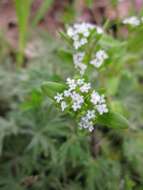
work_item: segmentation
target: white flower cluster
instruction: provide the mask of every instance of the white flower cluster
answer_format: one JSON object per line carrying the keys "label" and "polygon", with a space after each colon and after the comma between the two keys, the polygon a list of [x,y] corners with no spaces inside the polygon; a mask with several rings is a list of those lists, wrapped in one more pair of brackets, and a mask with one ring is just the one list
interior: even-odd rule
{"label": "white flower cluster", "polygon": [[[87,65],[83,63],[84,58],[85,54],[84,52],[77,52],[77,53],[73,55],[73,59],[76,70],[77,68],[82,76],[85,72],[87,68]],[[107,53],[103,50],[100,50],[96,52],[95,58],[90,61],[90,64],[97,68],[98,68],[103,64],[106,59],[108,59],[108,57]]]}
{"label": "white flower cluster", "polygon": [[83,61],[85,54],[84,52],[77,52],[77,53],[73,55],[73,59],[76,70],[77,68],[82,76],[84,74],[86,69],[87,69],[87,65],[83,63]]}
{"label": "white flower cluster", "polygon": [[97,34],[102,34],[103,32],[102,28],[101,28],[98,26],[88,23],[76,23],[78,24],[74,24],[71,28],[70,26],[67,31],[67,35],[73,40],[73,45],[76,50],[80,48],[84,45],[88,43],[88,38],[90,35],[92,30],[96,30]]}
{"label": "white flower cluster", "polygon": [[67,89],[62,92],[64,93],[56,93],[58,94],[54,97],[57,103],[60,104],[61,108],[62,111],[66,110],[65,109],[76,112],[77,116],[79,115],[80,116],[79,127],[82,128],[87,129],[91,132],[94,128],[94,121],[96,117],[96,113],[97,114],[101,115],[108,112],[108,109],[106,104],[104,95],[99,95],[99,93],[94,90],[91,89],[91,84],[84,81],[84,79],[76,79],[78,80],[68,78],[66,82],[68,87]]}
{"label": "white flower cluster", "polygon": [[97,68],[99,68],[108,57],[107,53],[103,50],[102,49],[96,52],[96,54],[93,60],[92,60],[87,63],[85,63],[85,60],[86,54],[83,49],[78,49],[89,42],[89,37],[94,29],[97,34],[102,34],[103,32],[102,28],[98,26],[88,23],[82,23],[78,24],[74,24],[71,28],[70,26],[67,31],[67,35],[73,40],[73,45],[76,50],[76,51],[73,56],[73,60],[75,67],[79,72],[83,76],[87,68],[87,65],[88,63],[96,67]]}
{"label": "white flower cluster", "polygon": [[96,116],[95,111],[96,110],[88,110],[86,114],[82,117],[81,118],[81,119],[79,123],[79,127],[82,129],[88,129],[91,133],[94,129],[94,125],[92,120],[94,120]]}
{"label": "white flower cluster", "polygon": [[91,60],[90,63],[91,64],[97,68],[98,68],[103,64],[104,60],[108,59],[108,57],[107,53],[103,50],[99,50],[96,54],[95,59]]}
{"label": "white flower cluster", "polygon": [[100,96],[97,92],[93,91],[91,95],[91,102],[96,106],[99,113],[101,116],[103,113],[107,113],[108,111],[108,110],[107,106],[105,102],[105,98],[104,95],[102,95]]}
{"label": "white flower cluster", "polygon": [[143,18],[141,18],[141,19],[136,16],[132,16],[128,18],[126,18],[123,20],[123,24],[128,24],[132,26],[138,26],[143,22]]}

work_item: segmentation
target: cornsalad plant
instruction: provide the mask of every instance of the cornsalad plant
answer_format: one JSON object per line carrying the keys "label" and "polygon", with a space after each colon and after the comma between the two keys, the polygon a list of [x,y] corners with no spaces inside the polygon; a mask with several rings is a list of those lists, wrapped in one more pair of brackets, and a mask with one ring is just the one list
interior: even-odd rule
{"label": "cornsalad plant", "polygon": [[112,118],[114,125],[117,121],[117,126],[120,122],[123,128],[128,126],[128,121],[124,117],[117,113],[112,112],[110,108],[110,102],[107,101],[103,91],[107,91],[101,86],[96,87],[97,81],[101,79],[96,79],[93,84],[90,81],[90,76],[95,74],[100,76],[100,69],[107,67],[106,63],[113,60],[109,60],[110,55],[108,52],[109,50],[103,45],[105,44],[100,43],[104,36],[106,35],[104,31],[101,27],[88,23],[78,23],[68,28],[66,33],[60,33],[68,43],[69,47],[70,47],[71,53],[73,59],[73,63],[75,70],[73,74],[72,78],[67,77],[66,83],[58,84],[51,82],[43,85],[43,88],[49,88],[49,92],[53,84],[54,89],[60,85],[62,86],[61,90],[56,93],[56,89],[55,91],[56,95],[53,97],[54,101],[61,110],[63,112],[70,115],[77,123],[79,129],[86,129],[91,132],[95,129],[95,125],[100,125],[100,122],[110,127],[111,127],[112,123]]}
{"label": "cornsalad plant", "polygon": [[143,30],[141,18],[136,17],[140,24],[134,19],[129,18],[121,22],[128,32],[128,36],[114,38],[111,34],[108,23],[103,28],[87,23],[78,23],[68,27],[66,32],[61,32],[62,40],[59,42],[46,36],[43,40],[42,48],[45,52],[31,61],[26,67],[17,72],[13,70],[8,58],[5,65],[0,64],[0,104],[1,102],[0,111],[1,115],[0,120],[0,151],[1,155],[0,176],[0,189],[5,190],[40,190],[135,190],[141,190],[143,186],[143,172],[142,168],[143,160],[143,141],[142,125],[143,121],[143,101],[142,82],[143,76],[142,69],[143,45],[142,41],[143,39],[142,34]]}

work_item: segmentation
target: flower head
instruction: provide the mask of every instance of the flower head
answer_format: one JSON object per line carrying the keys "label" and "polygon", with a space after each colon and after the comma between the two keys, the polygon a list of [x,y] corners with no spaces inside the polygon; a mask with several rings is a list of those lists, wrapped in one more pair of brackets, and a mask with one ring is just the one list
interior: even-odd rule
{"label": "flower head", "polygon": [[64,93],[65,98],[66,97],[70,97],[71,95],[71,90],[69,89],[70,90],[65,90]]}
{"label": "flower head", "polygon": [[67,78],[67,83],[69,87],[69,90],[74,90],[76,88],[76,84],[74,79]]}
{"label": "flower head", "polygon": [[81,107],[84,102],[84,100],[83,96],[82,96],[79,94],[75,92],[74,91],[71,95],[72,103],[73,103],[72,107],[74,111],[76,111],[81,108]]}
{"label": "flower head", "polygon": [[91,133],[94,129],[94,126],[92,121],[86,120],[83,118],[81,118],[81,122],[80,120],[79,125],[80,129],[88,129]]}
{"label": "flower head", "polygon": [[108,112],[107,105],[105,104],[99,104],[98,106],[97,104],[97,109],[100,115],[104,114],[102,113],[107,113]]}
{"label": "flower head", "polygon": [[105,99],[104,95],[100,95],[99,93],[94,90],[93,91],[90,83],[86,83],[83,78],[77,79],[72,79],[68,78],[66,84],[67,82],[67,89],[62,92],[64,93],[57,93],[57,96],[55,96],[55,100],[60,104],[62,112],[63,110],[64,112],[68,106],[68,111],[69,111],[73,112],[78,119],[79,121],[79,125],[80,129],[87,129],[91,132],[94,128],[94,124],[98,115],[101,115],[108,112],[108,110]]}
{"label": "flower head", "polygon": [[88,119],[92,119],[96,117],[95,110],[88,110],[86,116]]}
{"label": "flower head", "polygon": [[91,84],[89,83],[84,83],[80,88],[81,92],[82,92],[85,93],[83,92],[87,93],[91,88]]}
{"label": "flower head", "polygon": [[98,68],[103,64],[104,60],[106,60],[108,57],[107,53],[103,50],[99,50],[96,54],[96,55],[95,59],[91,60],[90,63],[91,64],[95,66],[97,68]]}
{"label": "flower head", "polygon": [[[86,54],[84,51],[84,49],[86,46],[90,41],[92,34],[99,35],[100,35],[103,33],[103,29],[99,26],[94,25],[90,23],[86,23],[82,22],[84,23],[77,23],[67,29],[67,35],[71,38],[73,45],[74,48],[76,52],[73,56],[73,60],[75,67],[79,72],[82,75],[84,75],[85,71],[87,70],[88,66],[89,63],[93,65],[97,68],[101,66],[104,61],[108,57],[105,51],[101,50],[98,51],[95,59],[91,60],[86,59]],[[96,39],[96,36],[95,37]]]}
{"label": "flower head", "polygon": [[58,104],[62,99],[63,101],[63,94],[61,93],[57,93],[57,94],[54,98]]}
{"label": "flower head", "polygon": [[94,90],[91,95],[91,101],[94,105],[98,105],[96,104],[100,102],[100,95],[96,92],[94,91],[96,90]]}
{"label": "flower head", "polygon": [[61,110],[64,111],[67,107],[68,106],[66,102],[64,101],[62,101],[61,104]]}
{"label": "flower head", "polygon": [[79,52],[75,54],[74,53],[73,58],[74,63],[76,70],[77,68],[82,76],[84,74],[87,67],[88,66],[84,64],[83,61],[85,54],[84,52]]}
{"label": "flower head", "polygon": [[123,24],[128,24],[134,26],[138,26],[142,23],[141,22],[138,17],[134,16],[130,16],[132,17],[126,18],[123,20]]}
{"label": "flower head", "polygon": [[77,50],[83,46],[88,43],[88,39],[91,33],[91,31],[96,30],[97,34],[102,34],[103,32],[102,28],[98,26],[88,23],[84,23],[84,22],[82,23],[77,23],[67,29],[67,34],[73,41],[73,45],[76,50]]}

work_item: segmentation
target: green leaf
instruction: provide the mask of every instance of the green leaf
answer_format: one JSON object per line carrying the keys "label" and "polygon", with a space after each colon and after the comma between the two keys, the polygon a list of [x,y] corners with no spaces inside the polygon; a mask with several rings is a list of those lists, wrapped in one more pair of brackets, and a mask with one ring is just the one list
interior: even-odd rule
{"label": "green leaf", "polygon": [[56,94],[57,92],[61,92],[65,89],[65,85],[64,85],[60,83],[48,81],[49,82],[44,82],[41,88],[42,90],[45,94],[46,95],[51,98],[53,99],[53,98]]}
{"label": "green leaf", "polygon": [[41,93],[38,89],[33,89],[23,104],[21,104],[21,109],[24,110],[28,110],[34,108],[39,107],[43,100],[42,94]]}
{"label": "green leaf", "polygon": [[125,117],[118,113],[114,112],[110,112],[108,113],[98,117],[97,120],[98,123],[109,127],[112,128],[120,129],[124,129],[129,127],[129,123],[127,119]]}
{"label": "green leaf", "polygon": [[125,48],[126,46],[126,42],[118,41],[120,40],[115,39],[112,37],[108,35],[106,35],[102,36],[102,38],[100,39],[100,43],[102,46],[108,48],[106,49],[111,48],[116,48],[120,49],[121,48]]}
{"label": "green leaf", "polygon": [[106,82],[106,86],[107,92],[108,94],[113,96],[116,95],[117,91],[118,91],[118,87],[120,82],[120,77],[110,77],[108,80],[107,84]]}
{"label": "green leaf", "polygon": [[63,50],[64,49],[60,49],[58,52],[59,57],[64,61],[67,63],[74,61],[73,60],[73,58],[71,52]]}

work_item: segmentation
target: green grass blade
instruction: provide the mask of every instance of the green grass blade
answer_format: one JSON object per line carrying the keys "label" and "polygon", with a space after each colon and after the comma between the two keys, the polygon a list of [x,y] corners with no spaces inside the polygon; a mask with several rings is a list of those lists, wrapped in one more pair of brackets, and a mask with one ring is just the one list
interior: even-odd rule
{"label": "green grass blade", "polygon": [[45,0],[38,11],[36,15],[32,24],[34,26],[36,26],[41,19],[42,19],[44,15],[47,11],[53,2],[53,0]]}
{"label": "green grass blade", "polygon": [[19,35],[19,47],[18,51],[19,51],[17,55],[17,67],[21,67],[22,63],[23,63],[24,53],[24,49],[26,45],[27,31],[28,24],[28,20],[30,12],[30,8],[31,6],[32,0],[24,0],[26,1],[19,0],[15,0],[15,6],[18,23]]}

